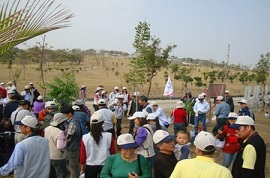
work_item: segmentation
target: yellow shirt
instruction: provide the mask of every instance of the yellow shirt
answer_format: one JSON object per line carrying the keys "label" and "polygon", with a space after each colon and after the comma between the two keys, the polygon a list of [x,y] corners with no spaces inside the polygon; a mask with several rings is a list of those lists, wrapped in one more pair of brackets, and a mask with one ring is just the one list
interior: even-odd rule
{"label": "yellow shirt", "polygon": [[232,178],[231,172],[225,167],[222,166],[216,163],[215,162],[213,158],[211,158],[203,156],[197,156],[196,158],[192,159],[186,159],[178,162],[174,169],[174,170],[171,175],[170,178]]}
{"label": "yellow shirt", "polygon": [[242,167],[248,169],[254,170],[255,165],[256,161],[256,151],[254,147],[250,144],[248,144],[244,149],[242,157],[243,159],[243,163]]}

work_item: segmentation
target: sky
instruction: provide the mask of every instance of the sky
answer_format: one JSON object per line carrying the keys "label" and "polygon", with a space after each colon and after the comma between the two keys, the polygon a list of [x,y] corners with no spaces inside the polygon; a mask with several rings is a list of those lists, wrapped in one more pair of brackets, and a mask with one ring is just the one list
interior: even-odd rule
{"label": "sky", "polygon": [[[53,31],[46,34],[46,42],[56,49],[71,49],[75,48],[86,49],[101,49],[121,51],[132,54],[135,50],[132,44],[134,40],[135,32],[135,28],[140,21],[150,23],[151,35],[160,38],[162,49],[171,44],[176,44],[177,46],[171,54],[180,58],[189,57],[196,59],[200,59],[213,60],[217,62],[227,61],[228,45],[230,45],[229,60],[229,64],[256,65],[261,55],[270,52],[270,25],[269,21],[270,15],[270,0],[55,0],[56,4],[61,4],[76,15],[70,20],[71,26],[67,28]],[[27,42],[28,45],[32,45],[36,42],[41,42],[41,37],[37,37]]]}

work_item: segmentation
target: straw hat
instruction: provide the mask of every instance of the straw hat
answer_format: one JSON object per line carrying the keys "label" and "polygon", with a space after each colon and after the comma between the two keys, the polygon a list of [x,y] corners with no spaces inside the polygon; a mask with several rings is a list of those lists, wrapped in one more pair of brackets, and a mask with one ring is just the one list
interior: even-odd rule
{"label": "straw hat", "polygon": [[186,105],[182,102],[184,101],[178,101],[176,107],[177,108],[184,108],[185,106]]}

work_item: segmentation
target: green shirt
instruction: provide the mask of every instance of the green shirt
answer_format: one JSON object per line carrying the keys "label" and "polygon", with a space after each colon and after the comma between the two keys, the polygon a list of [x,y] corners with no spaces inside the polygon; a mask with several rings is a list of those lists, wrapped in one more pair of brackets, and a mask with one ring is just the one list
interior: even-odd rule
{"label": "green shirt", "polygon": [[[148,162],[144,157],[140,155],[140,164],[141,170],[139,167],[139,164],[138,159],[131,162],[126,162],[128,161],[123,160],[120,153],[119,153],[109,157],[104,166],[101,172],[100,177],[101,178],[128,178],[130,173],[134,172],[139,175],[140,178],[150,178],[152,177],[152,173]],[[141,175],[140,173],[140,169],[141,171]]]}

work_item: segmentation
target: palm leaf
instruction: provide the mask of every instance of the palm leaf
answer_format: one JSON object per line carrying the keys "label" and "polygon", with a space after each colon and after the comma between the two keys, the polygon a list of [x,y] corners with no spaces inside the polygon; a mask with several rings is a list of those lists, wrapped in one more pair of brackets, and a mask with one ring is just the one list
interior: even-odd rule
{"label": "palm leaf", "polygon": [[[30,39],[48,32],[54,30],[64,28],[70,26],[69,21],[74,15],[68,10],[61,8],[61,4],[54,7],[54,0],[30,0],[24,1],[18,0],[14,0],[12,4],[9,3],[10,1],[5,4],[3,4],[0,10],[0,54],[4,53],[11,48],[17,45]],[[21,5],[23,1],[26,4]],[[19,11],[19,7],[24,7],[22,8]]]}

